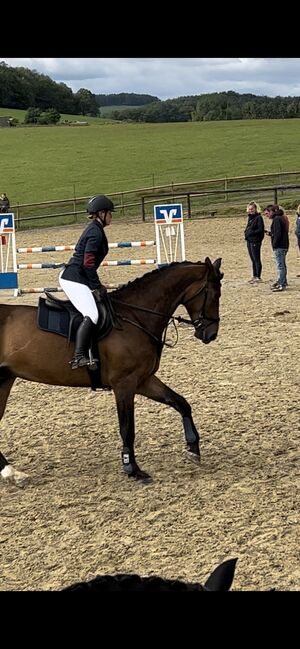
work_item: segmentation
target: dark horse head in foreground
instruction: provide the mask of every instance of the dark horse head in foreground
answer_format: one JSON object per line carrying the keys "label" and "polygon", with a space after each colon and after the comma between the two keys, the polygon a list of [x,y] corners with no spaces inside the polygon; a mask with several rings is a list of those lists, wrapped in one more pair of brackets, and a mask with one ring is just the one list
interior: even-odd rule
{"label": "dark horse head in foreground", "polygon": [[[138,480],[149,481],[151,477],[138,466],[134,451],[134,396],[139,394],[174,408],[182,417],[188,453],[192,460],[200,461],[199,435],[194,423],[189,403],[155,376],[159,366],[166,328],[178,305],[184,305],[190,318],[187,322],[194,326],[196,338],[206,344],[216,339],[219,327],[219,305],[222,274],[220,270],[221,258],[212,263],[207,257],[204,262],[181,262],[150,272],[121,288],[110,293],[110,299],[121,326],[113,328],[109,335],[99,342],[102,382],[114,391],[123,446],[122,453],[123,469],[128,476]],[[0,421],[4,413],[7,400],[16,377],[31,381],[47,384],[76,387],[90,387],[90,380],[85,367],[72,372],[69,363],[74,351],[74,344],[67,345],[66,340],[56,334],[40,330],[37,325],[37,308],[32,306],[2,304],[0,308]],[[8,463],[4,455],[0,454],[0,470],[2,477],[22,486],[28,477]]]}
{"label": "dark horse head in foreground", "polygon": [[100,575],[89,581],[85,582],[77,582],[63,589],[63,591],[104,593],[111,592],[178,592],[201,591],[229,591],[234,577],[235,568],[237,559],[229,559],[220,564],[211,574],[203,585],[197,582],[185,582],[180,580],[168,579],[157,576],[144,577],[134,574]]}

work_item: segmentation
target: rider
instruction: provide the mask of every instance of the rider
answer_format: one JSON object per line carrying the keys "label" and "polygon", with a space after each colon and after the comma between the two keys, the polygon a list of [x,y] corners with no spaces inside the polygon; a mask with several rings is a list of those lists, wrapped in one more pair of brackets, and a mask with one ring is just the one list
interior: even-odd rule
{"label": "rider", "polygon": [[83,315],[83,319],[77,331],[74,356],[70,363],[72,369],[90,365],[89,350],[93,327],[97,324],[99,315],[96,302],[101,300],[106,294],[106,290],[99,280],[97,270],[104,258],[108,252],[108,243],[104,228],[111,223],[114,205],[110,199],[103,195],[96,195],[91,198],[87,205],[87,212],[92,222],[86,228],[79,238],[73,255],[59,276],[60,285],[77,310]]}

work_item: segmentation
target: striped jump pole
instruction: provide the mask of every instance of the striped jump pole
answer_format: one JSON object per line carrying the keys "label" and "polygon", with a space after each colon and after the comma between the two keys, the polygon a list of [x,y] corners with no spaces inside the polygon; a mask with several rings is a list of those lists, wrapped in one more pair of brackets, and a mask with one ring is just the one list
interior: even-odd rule
{"label": "striped jump pole", "polygon": [[[33,288],[27,287],[29,288],[19,289],[19,295],[26,294],[38,293],[51,292],[49,293],[56,292],[63,292],[63,289],[60,287],[43,287],[37,288],[31,287]],[[109,283],[105,284],[105,288],[109,290],[110,289],[116,289],[120,288],[124,286],[125,285],[121,283],[117,284],[113,284]]]}
{"label": "striped jump pole", "polygon": [[[75,245],[70,245],[66,246],[53,246],[31,247],[18,247],[16,250],[17,253],[29,253],[52,252],[58,252],[71,251],[75,249]],[[156,242],[153,240],[144,240],[146,241],[113,242],[109,244],[109,248],[123,248],[138,247],[155,246]]]}
{"label": "striped jump pole", "polygon": [[[75,243],[74,245],[42,246],[19,247],[15,249],[18,254],[31,253],[44,253],[72,251],[75,249]],[[101,264],[102,267],[153,265],[157,263],[155,258],[145,258],[141,259],[109,260],[104,260]],[[17,270],[26,270],[57,269],[64,267],[65,263],[47,262],[42,262],[38,263],[17,263]],[[155,240],[142,240],[140,241],[125,241],[109,243],[109,249],[124,248],[132,248],[154,246],[156,245]],[[18,295],[33,293],[42,293],[46,291],[53,292],[62,292],[62,288],[58,287],[41,287],[37,288],[31,287],[19,289]],[[105,284],[107,289],[114,289],[119,288],[125,284]]]}
{"label": "striped jump pole", "polygon": [[[16,253],[45,253],[71,251],[75,249],[75,245],[67,245],[65,246],[42,246],[20,247],[16,248]],[[104,260],[101,264],[102,267],[129,266],[130,265],[152,265],[156,264],[156,259],[151,258],[145,259],[108,260]],[[59,269],[64,267],[65,263],[47,262],[41,263],[21,263],[17,264],[17,270],[23,270]],[[155,246],[155,240],[143,240],[139,241],[125,241],[109,243],[109,248],[133,248],[140,247]],[[56,292],[64,292],[58,285],[57,287],[33,287],[19,288],[18,295],[33,293]],[[120,283],[118,284],[105,284],[106,289],[117,289],[125,284]]]}
{"label": "striped jump pole", "polygon": [[[139,265],[145,265],[156,264],[156,259],[141,259],[139,260],[122,260],[104,261],[99,265],[104,267],[111,266],[116,266]],[[18,264],[17,267],[19,269],[30,269],[34,270],[41,269],[50,269],[61,268],[66,264],[62,263],[55,263],[50,262],[48,263],[42,263],[22,264]]]}

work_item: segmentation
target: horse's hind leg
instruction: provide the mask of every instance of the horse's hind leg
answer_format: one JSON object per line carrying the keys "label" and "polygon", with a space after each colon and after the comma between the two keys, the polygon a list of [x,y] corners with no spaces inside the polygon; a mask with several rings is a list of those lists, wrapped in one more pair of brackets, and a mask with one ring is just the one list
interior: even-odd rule
{"label": "horse's hind leg", "polygon": [[180,395],[175,392],[166,385],[155,376],[151,376],[142,383],[137,390],[137,393],[147,397],[150,399],[160,402],[173,408],[180,413],[182,417],[188,453],[190,458],[197,462],[200,460],[199,435],[194,423],[190,404]]}
{"label": "horse's hind leg", "polygon": [[[0,451],[0,472],[3,479],[13,483],[20,487],[24,486],[28,480],[28,476],[24,473],[19,471],[12,467],[7,460],[4,455]],[[1,368],[2,372],[2,376],[0,373],[0,422],[2,418],[5,410],[8,397],[10,393],[12,387],[15,380],[15,377],[8,375],[5,378],[3,374],[3,369]]]}

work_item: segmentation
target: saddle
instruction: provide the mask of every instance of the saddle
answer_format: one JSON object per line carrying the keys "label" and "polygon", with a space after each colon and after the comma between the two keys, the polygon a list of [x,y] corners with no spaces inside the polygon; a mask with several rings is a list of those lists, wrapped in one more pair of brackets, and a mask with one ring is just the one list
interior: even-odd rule
{"label": "saddle", "polygon": [[[38,303],[37,324],[40,329],[46,331],[60,335],[67,338],[68,342],[76,340],[76,332],[83,319],[82,315],[69,300],[60,299],[45,290],[46,298],[41,296]],[[97,342],[107,336],[114,326],[114,313],[109,298],[105,297],[101,302],[97,302],[99,317],[97,325],[94,329],[91,345],[92,353],[94,357],[98,362],[98,369],[92,371],[87,367],[91,382],[91,386],[94,391],[98,388],[105,389],[110,389],[109,386],[103,386],[101,379],[101,371],[100,360]]]}

